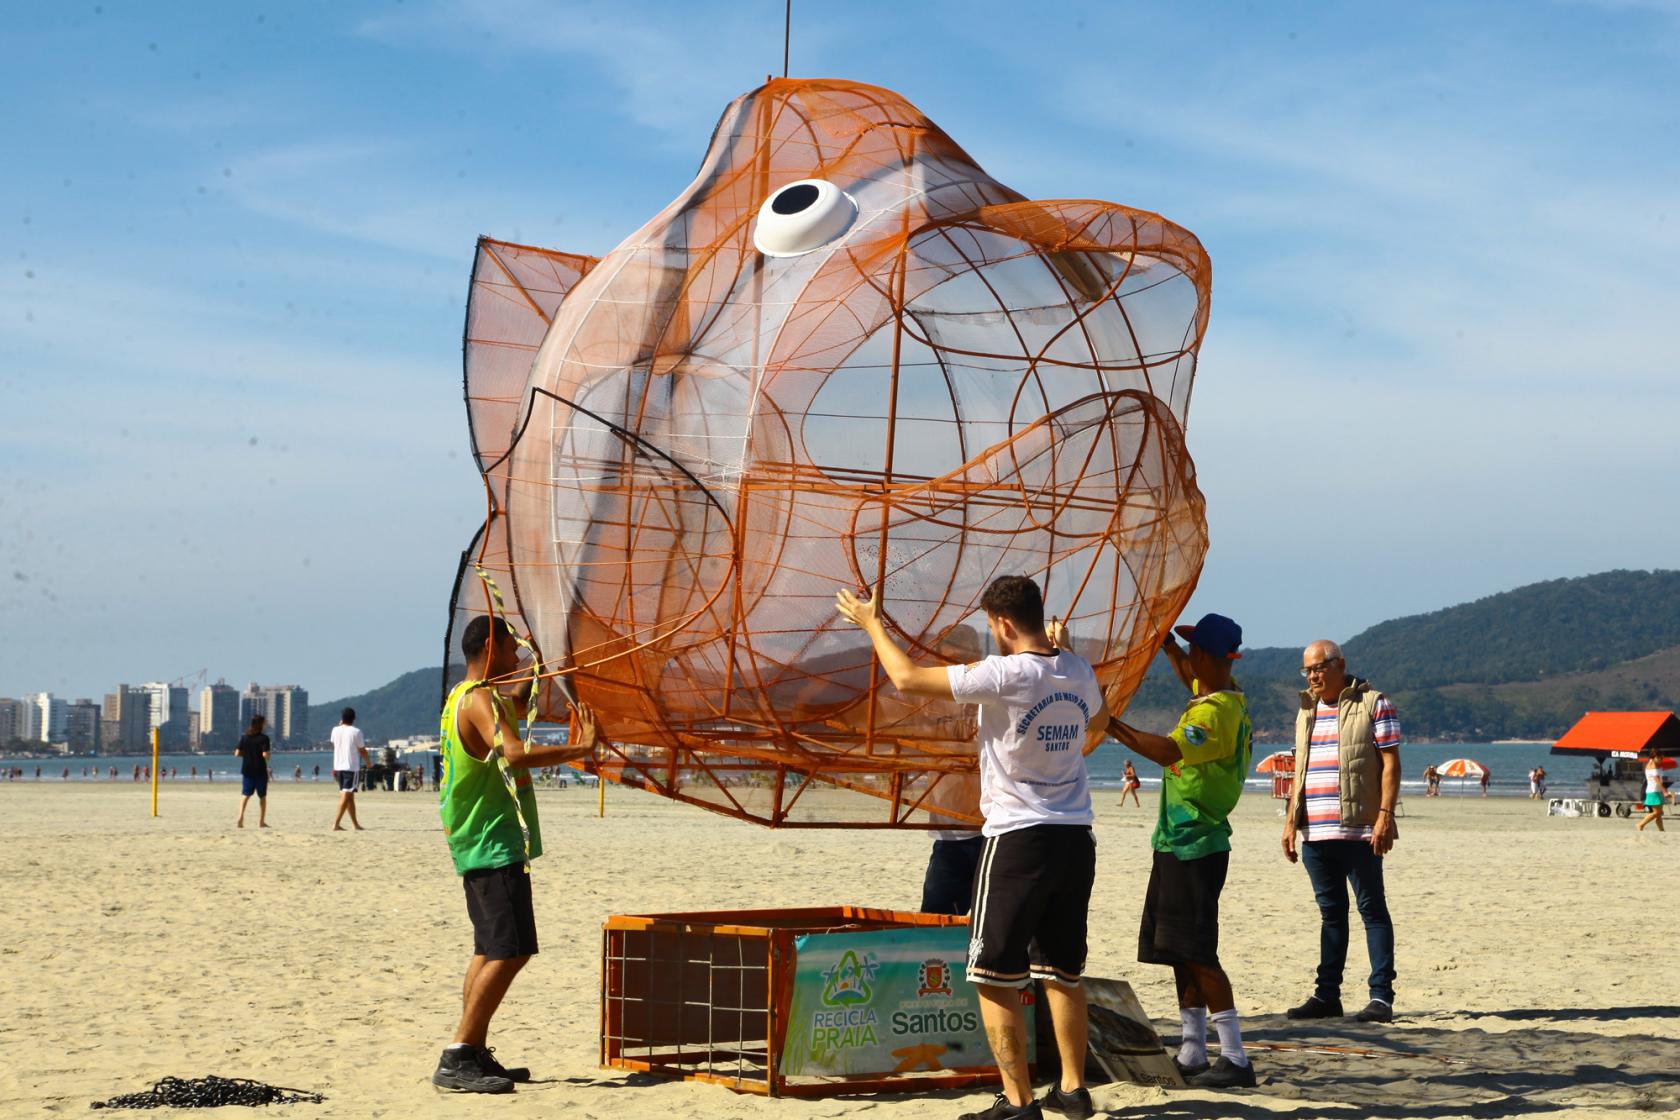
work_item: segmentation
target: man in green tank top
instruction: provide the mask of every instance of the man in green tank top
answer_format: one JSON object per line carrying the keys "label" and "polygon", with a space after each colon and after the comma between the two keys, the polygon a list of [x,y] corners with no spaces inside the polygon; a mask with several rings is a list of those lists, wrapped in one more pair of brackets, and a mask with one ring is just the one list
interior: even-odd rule
{"label": "man in green tank top", "polygon": [[466,969],[461,1020],[432,1077],[433,1085],[458,1092],[503,1093],[531,1077],[528,1068],[503,1068],[486,1044],[489,1024],[514,977],[538,950],[528,862],[542,854],[541,839],[530,769],[558,765],[588,756],[601,740],[592,710],[580,703],[575,707],[580,733],[574,743],[534,747],[522,740],[515,711],[495,683],[511,678],[519,669],[519,644],[507,621],[480,616],[470,621],[461,637],[468,675],[448,696],[442,715],[440,738],[443,772],[440,788],[440,813],[456,871],[461,876],[474,932],[474,952]]}

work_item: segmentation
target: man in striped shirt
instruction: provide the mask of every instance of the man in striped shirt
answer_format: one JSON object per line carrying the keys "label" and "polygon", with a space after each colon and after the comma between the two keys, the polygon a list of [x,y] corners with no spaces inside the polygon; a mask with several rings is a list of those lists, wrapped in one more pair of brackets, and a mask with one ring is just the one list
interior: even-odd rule
{"label": "man in striped shirt", "polygon": [[1287,1012],[1292,1020],[1343,1016],[1340,992],[1349,940],[1349,884],[1364,926],[1370,963],[1369,1004],[1354,1017],[1363,1022],[1389,1022],[1393,1013],[1395,969],[1394,934],[1384,892],[1383,861],[1398,837],[1394,814],[1400,788],[1400,725],[1391,701],[1365,680],[1347,675],[1344,655],[1335,642],[1321,639],[1304,650],[1302,674],[1306,681],[1296,722],[1295,778],[1281,844],[1287,859],[1304,863],[1321,913],[1320,956],[1313,996]]}

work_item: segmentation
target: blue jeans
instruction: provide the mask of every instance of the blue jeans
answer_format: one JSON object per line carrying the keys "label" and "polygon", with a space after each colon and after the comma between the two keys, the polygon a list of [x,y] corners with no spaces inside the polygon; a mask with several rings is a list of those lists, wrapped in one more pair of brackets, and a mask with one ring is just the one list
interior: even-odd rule
{"label": "blue jeans", "polygon": [[1300,856],[1312,884],[1321,915],[1320,960],[1317,971],[1315,995],[1322,1000],[1339,1000],[1349,941],[1348,884],[1352,884],[1355,902],[1364,926],[1371,969],[1369,980],[1370,998],[1393,1004],[1395,972],[1393,927],[1384,892],[1382,858],[1375,855],[1368,840],[1328,840],[1302,843]]}

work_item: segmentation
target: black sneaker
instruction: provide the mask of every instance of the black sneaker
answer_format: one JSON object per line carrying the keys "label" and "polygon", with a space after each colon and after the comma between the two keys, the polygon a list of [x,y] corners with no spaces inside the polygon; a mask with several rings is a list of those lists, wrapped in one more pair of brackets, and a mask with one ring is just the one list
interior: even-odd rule
{"label": "black sneaker", "polygon": [[962,1114],[957,1120],[1043,1120],[1043,1116],[1038,1100],[1033,1100],[1022,1106],[1015,1106],[1010,1104],[1005,1094],[999,1093],[990,1107],[983,1111]]}
{"label": "black sneaker", "polygon": [[1234,1088],[1253,1088],[1257,1085],[1256,1077],[1251,1065],[1238,1065],[1222,1055],[1204,1072],[1188,1079],[1188,1085],[1197,1088],[1225,1089]]}
{"label": "black sneaker", "polygon": [[1191,1077],[1205,1072],[1210,1068],[1209,1063],[1205,1060],[1199,1063],[1191,1064],[1182,1063],[1175,1053],[1171,1059],[1182,1078],[1187,1080]]}
{"label": "black sneaker", "polygon": [[1038,1103],[1041,1110],[1063,1114],[1075,1120],[1086,1120],[1094,1115],[1094,1106],[1088,1089],[1082,1086],[1071,1092],[1064,1092],[1057,1086],[1053,1086]]}
{"label": "black sneaker", "polygon": [[1286,1017],[1291,1020],[1334,1018],[1343,1017],[1344,1013],[1340,999],[1324,1000],[1314,994],[1300,1005],[1287,1010]]}
{"label": "black sneaker", "polygon": [[433,1085],[450,1091],[477,1093],[507,1093],[513,1091],[513,1082],[509,1078],[490,1073],[481,1065],[481,1051],[474,1048],[451,1048],[444,1050],[431,1079]]}
{"label": "black sneaker", "polygon": [[486,1073],[505,1078],[516,1083],[528,1083],[531,1079],[529,1067],[504,1068],[494,1056],[494,1048],[481,1048],[479,1052],[480,1066]]}
{"label": "black sneaker", "polygon": [[1361,1022],[1386,1023],[1391,1022],[1393,1018],[1393,1011],[1390,1003],[1373,998],[1366,1006],[1353,1017]]}

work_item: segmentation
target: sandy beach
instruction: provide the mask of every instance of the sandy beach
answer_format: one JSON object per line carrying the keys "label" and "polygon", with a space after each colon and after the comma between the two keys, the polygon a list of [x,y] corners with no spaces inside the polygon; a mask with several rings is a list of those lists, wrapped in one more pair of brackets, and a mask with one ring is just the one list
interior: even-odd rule
{"label": "sandy beach", "polygon": [[[541,953],[515,984],[490,1038],[504,1062],[531,1065],[538,1080],[506,1098],[440,1096],[427,1078],[455,1020],[470,931],[430,794],[362,794],[363,833],[330,832],[333,790],[277,781],[270,802],[271,830],[235,829],[236,787],[167,786],[155,821],[140,785],[0,784],[3,896],[0,935],[0,1116],[85,1115],[90,1101],[144,1089],[161,1076],[235,1075],[325,1093],[325,1104],[281,1107],[284,1117],[553,1116],[874,1116],[948,1118],[989,1102],[990,1092],[774,1101],[707,1085],[656,1082],[596,1067],[600,926],[606,915],[717,908],[854,904],[910,909],[917,903],[928,841],[920,834],[764,830],[630,791],[608,789],[606,818],[596,820],[594,791],[553,791],[540,796],[548,854],[534,868]],[[1221,939],[1261,1087],[1227,1095],[1117,1085],[1096,1088],[1098,1110],[1119,1116],[1384,1118],[1527,1115],[1623,1115],[1680,1108],[1680,1005],[1672,986],[1676,834],[1635,836],[1631,822],[1549,819],[1528,800],[1408,799],[1387,883],[1398,934],[1398,1022],[1387,1026],[1289,1024],[1282,1012],[1310,992],[1318,923],[1305,873],[1279,854],[1277,804],[1251,792],[1240,806]],[[1089,972],[1129,980],[1164,1036],[1178,1033],[1169,972],[1133,962],[1155,805],[1120,809],[1112,792],[1099,797],[1099,862]],[[1349,978],[1363,980],[1365,956],[1356,924]],[[1357,1055],[1296,1049],[1304,1044],[1375,1051]],[[1343,994],[1358,1007],[1362,983]]]}

